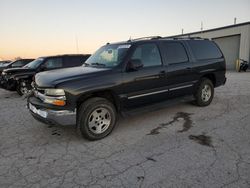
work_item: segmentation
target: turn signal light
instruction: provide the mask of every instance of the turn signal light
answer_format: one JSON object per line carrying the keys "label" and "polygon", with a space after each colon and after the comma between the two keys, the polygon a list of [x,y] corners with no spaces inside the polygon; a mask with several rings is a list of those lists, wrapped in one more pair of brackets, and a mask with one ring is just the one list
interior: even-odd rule
{"label": "turn signal light", "polygon": [[59,106],[63,106],[67,103],[63,100],[54,100],[52,103],[55,105]]}

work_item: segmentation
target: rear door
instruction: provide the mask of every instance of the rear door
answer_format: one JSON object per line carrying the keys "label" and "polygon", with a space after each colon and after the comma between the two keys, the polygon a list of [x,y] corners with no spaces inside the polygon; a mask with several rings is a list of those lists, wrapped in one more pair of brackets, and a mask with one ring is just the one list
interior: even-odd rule
{"label": "rear door", "polygon": [[167,70],[167,83],[169,90],[169,98],[171,98],[188,94],[191,94],[195,82],[196,82],[193,71],[192,64],[192,60],[191,60],[185,47],[185,44],[180,41],[162,41],[161,44],[161,49],[163,56],[165,64],[166,62]]}
{"label": "rear door", "polygon": [[131,60],[140,60],[143,64],[143,68],[136,71],[128,71],[123,74],[123,82],[124,82],[123,86],[124,92],[126,96],[125,107],[129,108],[139,106],[147,103],[151,103],[161,99],[161,97],[166,95],[167,91],[165,87],[166,85],[165,68],[162,63],[162,59],[159,50],[158,45],[152,42],[150,43],[146,43],[138,45],[134,50],[130,59]]}

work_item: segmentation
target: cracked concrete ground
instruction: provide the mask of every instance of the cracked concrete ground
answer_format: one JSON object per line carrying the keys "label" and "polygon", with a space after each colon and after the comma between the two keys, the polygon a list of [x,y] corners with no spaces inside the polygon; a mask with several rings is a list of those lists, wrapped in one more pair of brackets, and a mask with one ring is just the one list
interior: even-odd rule
{"label": "cracked concrete ground", "polygon": [[120,119],[119,124],[110,136],[100,141],[90,142],[78,137],[73,127],[66,127],[50,126],[40,123],[33,119],[25,107],[26,101],[13,92],[8,92],[0,89],[0,187],[63,187],[67,188],[76,187],[159,187],[250,187],[250,77],[249,73],[231,73],[227,74],[228,80],[226,85],[216,89],[215,98],[210,106],[203,108],[197,107],[188,102],[169,106],[163,109],[134,116]]}

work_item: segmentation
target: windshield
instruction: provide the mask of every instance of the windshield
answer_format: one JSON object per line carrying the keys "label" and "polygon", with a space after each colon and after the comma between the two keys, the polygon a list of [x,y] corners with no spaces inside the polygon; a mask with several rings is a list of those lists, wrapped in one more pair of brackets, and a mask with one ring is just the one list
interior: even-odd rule
{"label": "windshield", "polygon": [[6,61],[7,62],[0,62],[0,67],[5,67],[12,63],[14,61],[10,62]]}
{"label": "windshield", "polygon": [[114,67],[120,64],[123,60],[127,52],[131,45],[121,45],[115,44],[117,45],[107,45],[102,47],[98,50],[86,61],[84,65],[91,66],[110,67]]}
{"label": "windshield", "polygon": [[34,69],[38,68],[43,61],[45,59],[41,58],[39,58],[31,62],[24,66],[24,68],[27,68]]}

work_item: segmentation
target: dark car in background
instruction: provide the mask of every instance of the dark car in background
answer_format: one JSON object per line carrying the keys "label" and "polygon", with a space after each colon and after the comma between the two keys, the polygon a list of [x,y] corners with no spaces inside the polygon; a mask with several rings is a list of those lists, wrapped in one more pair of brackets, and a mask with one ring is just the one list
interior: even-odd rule
{"label": "dark car in background", "polygon": [[4,69],[15,68],[22,67],[34,60],[35,59],[18,59],[20,60],[16,60],[5,64],[5,66],[0,66],[0,75]]}
{"label": "dark car in background", "polygon": [[13,91],[16,90],[20,96],[21,95],[26,94],[30,92],[32,88],[31,84],[33,80],[34,75],[39,72],[48,71],[56,69],[60,69],[65,68],[81,66],[90,56],[91,55],[84,55],[78,54],[76,55],[62,55],[52,56],[40,57],[38,58],[21,68],[15,68],[5,69],[2,73],[2,79],[1,84],[3,88]]}
{"label": "dark car in background", "polygon": [[215,88],[225,84],[226,80],[225,58],[216,44],[212,41],[205,39],[195,39],[191,38],[183,39],[154,37],[152,38],[133,40],[112,44],[108,44],[102,47],[86,61],[84,66],[79,68],[71,68],[61,71],[55,70],[37,74],[35,77],[33,95],[28,96],[28,107],[32,115],[38,120],[48,124],[71,125],[76,124],[77,130],[86,138],[90,140],[97,140],[103,138],[111,133],[116,124],[118,113],[132,111],[138,108],[143,108],[147,105],[155,103],[161,103],[166,100],[171,101],[175,98],[192,97],[198,106],[207,106],[212,102]]}
{"label": "dark car in background", "polygon": [[5,67],[10,63],[12,62],[8,60],[4,60],[6,61],[0,61],[0,67]]}

